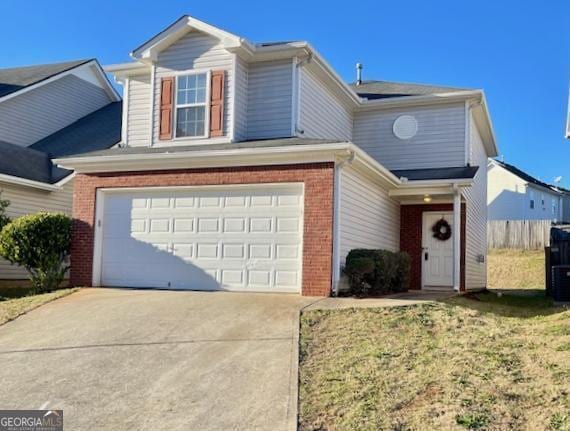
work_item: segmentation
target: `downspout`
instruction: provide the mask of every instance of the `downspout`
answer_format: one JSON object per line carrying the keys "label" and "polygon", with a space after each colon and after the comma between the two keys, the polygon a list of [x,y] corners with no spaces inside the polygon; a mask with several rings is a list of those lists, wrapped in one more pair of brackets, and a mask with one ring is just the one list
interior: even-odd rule
{"label": "downspout", "polygon": [[347,163],[352,164],[356,155],[354,151],[350,150],[347,157],[335,163],[333,198],[334,202],[333,211],[333,233],[332,282],[332,296],[338,296],[339,284],[341,276],[340,249],[340,234],[341,218],[340,214],[341,196],[341,171]]}
{"label": "downspout", "polygon": [[292,116],[293,120],[292,135],[295,136],[304,135],[304,130],[300,126],[300,101],[301,97],[300,78],[300,69],[305,65],[312,61],[312,53],[305,49],[307,56],[303,60],[299,61],[295,64],[294,71],[294,77],[293,100],[293,109]]}

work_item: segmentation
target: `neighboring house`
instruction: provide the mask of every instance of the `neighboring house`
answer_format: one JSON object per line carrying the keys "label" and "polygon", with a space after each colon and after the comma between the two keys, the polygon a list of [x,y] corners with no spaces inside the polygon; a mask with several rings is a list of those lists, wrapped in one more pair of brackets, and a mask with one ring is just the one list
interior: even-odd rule
{"label": "neighboring house", "polygon": [[551,220],[555,222],[570,221],[570,195],[564,189],[542,182],[514,166],[497,160],[488,160],[488,189],[487,196],[489,220]]}
{"label": "neighboring house", "polygon": [[[58,168],[51,162],[52,158],[109,148],[120,141],[122,103],[120,97],[111,85],[102,69],[96,60],[81,60],[62,63],[5,69],[0,69],[0,191],[2,198],[10,201],[8,216],[14,217],[43,210],[71,214],[73,183],[73,175],[71,171]],[[0,259],[0,279],[25,279],[27,275],[24,269]]]}
{"label": "neighboring house", "polygon": [[[353,248],[375,248],[407,251],[412,257],[412,288],[479,289],[486,287],[486,162],[498,153],[483,91],[367,80],[348,86],[308,42],[253,43],[186,15],[130,53],[134,62],[107,67],[124,86],[123,147],[56,160],[61,167],[76,170],[74,204],[75,225],[71,277],[74,285],[145,287],[180,289],[301,292],[305,295],[327,295],[338,292],[346,255]],[[445,241],[435,240],[432,229],[442,218],[450,224],[453,236]]]}

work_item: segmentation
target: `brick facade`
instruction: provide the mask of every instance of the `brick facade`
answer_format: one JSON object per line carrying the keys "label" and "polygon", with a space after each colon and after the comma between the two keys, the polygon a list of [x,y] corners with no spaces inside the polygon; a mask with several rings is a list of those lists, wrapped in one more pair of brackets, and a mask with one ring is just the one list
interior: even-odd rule
{"label": "brick facade", "polygon": [[312,296],[330,296],[332,277],[333,214],[333,193],[334,163],[314,163],[296,165],[223,168],[90,174],[76,174],[74,188],[73,211],[74,224],[71,257],[71,284],[75,286],[90,286],[92,282],[93,254],[96,195],[97,188],[215,185],[304,182],[304,200],[303,267],[302,294]]}
{"label": "brick facade", "polygon": [[[434,211],[453,211],[453,204],[419,204],[417,205],[402,205],[400,211],[400,250],[408,253],[411,258],[411,274],[410,289],[421,289],[422,255],[422,218],[423,212]],[[460,259],[461,263],[461,291],[465,291],[465,270],[466,206],[463,202],[461,210],[461,255]]]}

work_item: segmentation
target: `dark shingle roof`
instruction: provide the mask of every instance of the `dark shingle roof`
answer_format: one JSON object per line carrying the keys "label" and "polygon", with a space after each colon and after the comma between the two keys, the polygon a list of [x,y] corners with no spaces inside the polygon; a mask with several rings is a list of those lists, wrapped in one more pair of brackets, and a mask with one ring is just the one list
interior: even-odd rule
{"label": "dark shingle roof", "polygon": [[297,145],[326,144],[348,142],[343,140],[318,139],[300,138],[291,137],[289,138],[282,138],[259,140],[246,141],[237,143],[213,144],[172,146],[164,147],[132,147],[114,148],[71,156],[73,157],[114,156],[125,155],[154,154],[167,153],[180,153],[198,151],[211,151],[255,148],[265,148]]}
{"label": "dark shingle roof", "polygon": [[388,98],[408,96],[414,96],[427,95],[460,91],[469,91],[465,88],[447,87],[434,85],[396,82],[369,80],[371,81],[363,81],[359,86],[352,82],[350,86],[359,96],[370,100]]}
{"label": "dark shingle roof", "polygon": [[529,183],[549,189],[552,189],[552,186],[546,183],[535,178],[523,171],[513,165],[497,160],[493,161],[505,169],[510,172]]}
{"label": "dark shingle roof", "polygon": [[52,164],[48,155],[39,151],[13,144],[0,141],[0,173],[13,176],[40,182],[52,183]]}
{"label": "dark shingle roof", "polygon": [[71,173],[71,171],[56,167],[52,162],[51,158],[99,150],[111,147],[119,142],[121,137],[121,102],[113,102],[28,147],[24,147],[9,143],[0,141],[0,174],[8,175],[50,184],[56,183]]}
{"label": "dark shingle roof", "polygon": [[0,69],[0,97],[2,97],[18,91],[31,85],[35,84],[90,61],[86,59],[59,63],[23,67]]}
{"label": "dark shingle roof", "polygon": [[440,180],[463,179],[469,179],[474,178],[479,168],[476,166],[468,166],[464,167],[437,168],[425,169],[399,170],[393,170],[392,173],[399,178],[404,177],[411,181],[424,180]]}
{"label": "dark shingle roof", "polygon": [[121,137],[121,124],[122,102],[113,102],[98,110],[84,117],[55,133],[33,144],[30,148],[46,153],[54,158],[106,149],[119,142]]}

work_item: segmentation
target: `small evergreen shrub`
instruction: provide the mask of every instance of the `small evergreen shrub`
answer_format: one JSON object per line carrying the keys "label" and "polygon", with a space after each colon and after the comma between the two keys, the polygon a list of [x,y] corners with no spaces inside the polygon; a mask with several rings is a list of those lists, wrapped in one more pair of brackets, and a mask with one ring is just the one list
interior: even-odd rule
{"label": "small evergreen shrub", "polygon": [[72,221],[69,217],[63,214],[40,212],[36,214],[26,215],[15,219],[3,227],[0,233],[0,255],[12,263],[20,265],[29,272],[33,288],[36,293],[48,292],[57,288],[63,280],[68,269],[66,262],[70,250]]}
{"label": "small evergreen shrub", "polygon": [[359,296],[366,294],[377,295],[407,291],[409,287],[411,262],[408,254],[404,252],[392,252],[385,250],[353,249],[349,253],[346,259],[346,265],[344,270],[349,279],[350,290],[352,294]]}
{"label": "small evergreen shrub", "polygon": [[10,205],[10,201],[5,199],[2,199],[1,195],[1,191],[0,194],[0,230],[1,232],[2,228],[10,222],[10,218],[6,215],[6,211],[9,205]]}

